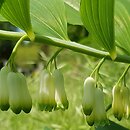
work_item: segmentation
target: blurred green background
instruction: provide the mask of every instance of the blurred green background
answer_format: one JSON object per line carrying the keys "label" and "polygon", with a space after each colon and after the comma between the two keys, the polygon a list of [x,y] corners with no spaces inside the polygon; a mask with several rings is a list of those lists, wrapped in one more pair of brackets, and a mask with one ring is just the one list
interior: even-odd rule
{"label": "blurred green background", "polygon": [[[82,109],[81,105],[82,97],[82,90],[84,81],[86,77],[90,75],[94,68],[100,60],[96,58],[89,56],[81,54],[65,49],[59,54],[57,58],[57,62],[58,68],[60,68],[64,76],[65,84],[65,88],[69,102],[69,109],[65,111],[46,112],[42,112],[38,110],[37,105],[37,98],[39,87],[39,77],[40,73],[44,66],[45,61],[49,59],[54,53],[58,48],[50,46],[45,46],[44,44],[32,43],[24,42],[18,49],[15,61],[17,65],[19,71],[23,72],[27,78],[28,86],[31,95],[33,100],[33,107],[30,113],[28,114],[23,113],[23,112],[18,115],[14,114],[10,109],[6,112],[0,111],[0,130],[88,130],[95,129],[88,126],[85,120]],[[115,63],[111,61],[105,61],[101,68],[100,72],[101,76],[100,81],[104,89],[105,98],[105,102],[106,108],[110,104],[112,100],[111,91],[112,88],[120,76],[127,65],[122,63]],[[71,40],[74,41],[80,42],[87,45],[94,46],[87,42],[85,38],[88,34],[82,26],[76,26],[68,25],[68,33]],[[98,130],[109,130],[107,129],[116,130],[121,130],[130,129],[130,125],[129,120],[123,119],[119,122],[113,117],[111,109],[107,113],[108,117],[111,121],[109,125],[103,127],[95,128]],[[0,41],[0,65],[1,67],[5,64],[7,59],[8,59],[11,52],[16,41]],[[0,29],[9,30],[16,30],[8,23],[0,23]],[[128,72],[127,78],[130,79],[130,75]],[[130,83],[128,79],[128,88]]]}

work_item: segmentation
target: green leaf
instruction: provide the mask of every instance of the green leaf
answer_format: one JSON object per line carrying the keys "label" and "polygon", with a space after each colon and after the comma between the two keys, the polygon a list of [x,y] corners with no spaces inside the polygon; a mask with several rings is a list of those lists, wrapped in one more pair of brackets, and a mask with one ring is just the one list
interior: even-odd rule
{"label": "green leaf", "polygon": [[96,39],[97,43],[109,52],[112,59],[115,59],[116,57],[115,39],[114,34],[114,0],[81,0],[80,10],[81,16],[82,21],[84,25],[91,35]]}
{"label": "green leaf", "polygon": [[82,0],[64,0],[64,2],[68,4],[74,8],[76,8],[78,11],[80,8],[80,1]]}
{"label": "green leaf", "polygon": [[4,17],[10,22],[16,26],[20,28],[25,31],[31,40],[34,40],[34,36],[35,37],[33,32],[32,30],[30,16],[29,0],[6,0],[3,4],[1,9],[1,13],[3,17]]}
{"label": "green leaf", "polygon": [[62,39],[68,39],[67,32],[67,22],[65,14],[65,6],[63,0],[31,0],[31,15],[33,27],[34,31],[39,34],[46,36],[50,36]]}
{"label": "green leaf", "polygon": [[7,21],[0,13],[0,22],[4,22]]}
{"label": "green leaf", "polygon": [[115,4],[115,30],[116,30],[115,32],[116,44],[122,48],[129,54],[130,54],[130,10],[129,6],[130,4],[130,0],[117,0]]}
{"label": "green leaf", "polygon": [[0,0],[0,10],[2,6],[2,4],[3,4],[5,0]]}
{"label": "green leaf", "polygon": [[78,25],[82,25],[83,24],[80,17],[80,14],[79,10],[80,6],[80,0],[64,0],[65,4],[66,13],[67,17],[67,21],[69,24]]}

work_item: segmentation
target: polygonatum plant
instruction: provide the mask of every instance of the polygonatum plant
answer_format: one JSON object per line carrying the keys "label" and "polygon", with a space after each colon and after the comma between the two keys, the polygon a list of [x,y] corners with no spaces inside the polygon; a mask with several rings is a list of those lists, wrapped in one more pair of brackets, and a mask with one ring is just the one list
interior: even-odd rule
{"label": "polygonatum plant", "polygon": [[[60,48],[54,54],[44,67],[45,67],[42,71],[40,79],[40,86],[38,100],[38,106],[41,111],[45,110],[51,112],[59,109],[64,110],[68,109],[69,104],[64,86],[64,80],[63,76],[61,72],[57,67],[56,60],[57,56],[64,48],[87,55],[93,56],[97,58],[103,58],[106,60],[110,60],[114,62],[130,63],[130,7],[130,0],[11,0],[0,0],[0,22],[9,22],[19,29],[23,32],[16,32],[10,31],[0,30],[0,39],[8,40],[17,41],[17,42],[5,66],[1,69],[0,74],[0,109],[4,111],[8,110],[9,106],[14,113],[19,114],[22,110],[26,113],[30,113],[32,106],[32,100],[29,92],[27,87],[27,83],[24,75],[18,72],[14,62],[16,53],[19,46],[24,40],[28,41],[32,41],[36,44],[40,43],[55,46]],[[107,111],[104,104],[104,91],[101,84],[98,80],[100,79],[100,75],[99,70],[104,61],[103,59],[95,68],[90,77],[85,80],[83,90],[83,97],[82,104],[83,112],[85,115],[87,123],[91,126],[94,125],[100,125],[108,123],[106,111]],[[130,109],[129,96],[123,96],[125,95],[129,95],[129,90],[126,85],[125,76],[127,71],[130,66],[129,66],[122,75],[117,83],[113,88],[112,92],[112,96],[113,100],[111,104],[113,110],[113,114],[119,121],[124,117],[129,118]],[[79,42],[71,41],[68,35],[68,24],[76,25],[84,27],[88,32],[88,36],[84,37],[86,38],[84,45]],[[54,72],[48,67],[53,61],[55,66]],[[123,107],[118,106],[120,101],[121,101]],[[87,44],[89,41],[92,45],[91,47]],[[122,81],[124,83],[122,86]]]}

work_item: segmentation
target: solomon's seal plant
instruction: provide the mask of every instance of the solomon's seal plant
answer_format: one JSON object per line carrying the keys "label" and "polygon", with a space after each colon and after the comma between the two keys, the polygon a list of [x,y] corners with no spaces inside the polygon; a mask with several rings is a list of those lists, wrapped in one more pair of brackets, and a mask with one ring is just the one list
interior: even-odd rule
{"label": "solomon's seal plant", "polygon": [[16,53],[17,49],[19,45],[23,40],[23,39],[27,37],[25,34],[18,42],[17,42],[7,63],[0,71],[0,109],[4,111],[7,111],[9,107],[10,107],[12,111],[16,114],[19,114],[21,111],[22,109],[25,113],[29,113],[31,111],[32,105],[32,100],[28,90],[27,85],[26,79],[24,75],[18,72],[17,71],[16,66],[15,68],[14,60]]}
{"label": "solomon's seal plant", "polygon": [[[25,40],[35,42],[59,47],[52,57],[48,60],[41,73],[40,80],[40,85],[37,102],[38,102],[38,106],[41,111],[47,111],[51,112],[59,109],[64,110],[68,109],[69,103],[65,89],[64,84],[64,78],[61,70],[57,68],[56,60],[57,56],[64,48],[87,55],[93,56],[97,58],[103,58],[95,68],[89,77],[88,76],[84,82],[83,91],[82,107],[87,122],[90,126],[94,126],[103,125],[108,122],[109,116],[107,116],[107,111],[112,110],[115,117],[121,122],[122,118],[128,119],[130,115],[130,91],[126,81],[126,74],[130,66],[128,66],[117,82],[112,89],[111,96],[112,94],[112,100],[108,106],[111,106],[106,109],[104,102],[104,92],[103,81],[101,80],[103,76],[99,71],[101,66],[105,60],[110,60],[113,62],[117,62],[130,63],[130,32],[130,11],[129,7],[130,3],[130,0],[78,0],[78,6],[73,2],[66,0],[38,0],[38,2],[35,0],[0,0],[0,22],[7,21],[11,23],[15,26],[23,30],[25,32],[15,32],[0,30],[0,39],[12,40],[17,42],[6,64],[0,71],[0,108],[2,111],[6,111],[10,108],[14,113],[19,114],[22,110],[26,113],[30,113],[32,106],[32,99],[29,92],[25,76],[22,73],[18,72],[15,63],[15,58],[18,46]],[[81,25],[85,27],[89,33],[89,36],[86,37],[87,41],[83,44],[78,43],[70,40],[67,33],[67,23],[75,25]],[[49,69],[49,65],[53,65],[53,60],[54,62],[55,70]],[[93,47],[88,46],[87,42],[91,43]],[[69,9],[67,7],[71,7],[71,10]]]}

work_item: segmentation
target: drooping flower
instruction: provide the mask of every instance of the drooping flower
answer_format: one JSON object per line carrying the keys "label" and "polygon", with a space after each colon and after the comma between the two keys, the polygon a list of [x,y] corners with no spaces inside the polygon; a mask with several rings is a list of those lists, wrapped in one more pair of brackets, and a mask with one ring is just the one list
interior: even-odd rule
{"label": "drooping flower", "polygon": [[27,113],[29,113],[32,107],[32,100],[28,90],[27,87],[26,79],[25,79],[24,75],[20,74],[22,73],[14,72],[9,72],[7,78],[7,83],[9,95],[9,104],[11,109],[15,114],[19,114],[21,111],[22,110]]}
{"label": "drooping flower", "polygon": [[19,76],[21,83],[20,81],[21,87],[21,95],[22,93],[21,102],[22,109],[25,113],[29,113],[31,111],[32,105],[32,99],[29,92],[27,85],[26,79],[24,75],[21,73],[17,73],[18,77]]}
{"label": "drooping flower", "polygon": [[66,94],[64,86],[64,79],[63,74],[59,71],[61,70],[57,69],[53,72],[52,77],[53,75],[53,80],[56,91],[55,90],[56,94],[55,97],[57,105],[57,109],[59,109],[59,108],[63,110],[69,109],[68,108],[69,104]]}
{"label": "drooping flower", "polygon": [[114,116],[120,121],[122,118],[124,114],[124,110],[122,98],[121,91],[121,87],[119,85],[115,85],[112,90],[113,101],[112,102],[112,108]]}
{"label": "drooping flower", "polygon": [[124,110],[124,117],[128,118],[128,112],[126,112],[130,110],[128,110],[129,108],[128,109],[129,106],[129,98],[130,94],[129,96],[130,92],[130,91],[128,87],[124,86],[122,86],[121,90],[120,94],[121,93],[122,102],[122,106]]}
{"label": "drooping flower", "polygon": [[7,79],[7,83],[9,92],[9,102],[11,110],[16,114],[19,114],[20,113],[22,108],[21,103],[22,94],[21,93],[21,87],[20,80],[17,74],[18,73],[12,72],[11,71],[8,75]]}
{"label": "drooping flower", "polygon": [[7,78],[9,71],[10,73],[10,68],[8,66],[4,66],[0,71],[0,109],[4,111],[8,110],[9,106],[9,94],[7,84]]}
{"label": "drooping flower", "polygon": [[86,116],[91,114],[93,110],[94,106],[95,94],[96,84],[95,80],[91,77],[87,77],[89,78],[86,78],[85,83],[84,81],[83,95],[82,105],[84,113]]}
{"label": "drooping flower", "polygon": [[102,90],[98,88],[96,88],[95,93],[95,97],[94,108],[93,112],[94,116],[94,122],[95,126],[103,126],[108,123],[108,121],[105,108],[104,100],[104,96]]}
{"label": "drooping flower", "polygon": [[52,77],[48,70],[43,70],[40,77],[40,88],[38,98],[38,105],[40,110],[43,111],[43,110],[48,111],[53,111],[51,110],[55,109],[56,105],[55,98],[55,89],[52,79]]}
{"label": "drooping flower", "polygon": [[108,121],[105,108],[104,100],[104,96],[103,91],[99,88],[97,88],[97,86],[96,82],[92,77],[88,77],[88,79],[87,77],[84,83],[83,99],[82,103],[83,111],[86,116],[86,120],[89,126],[94,126],[92,125],[99,126],[104,126],[107,122],[108,124]]}

